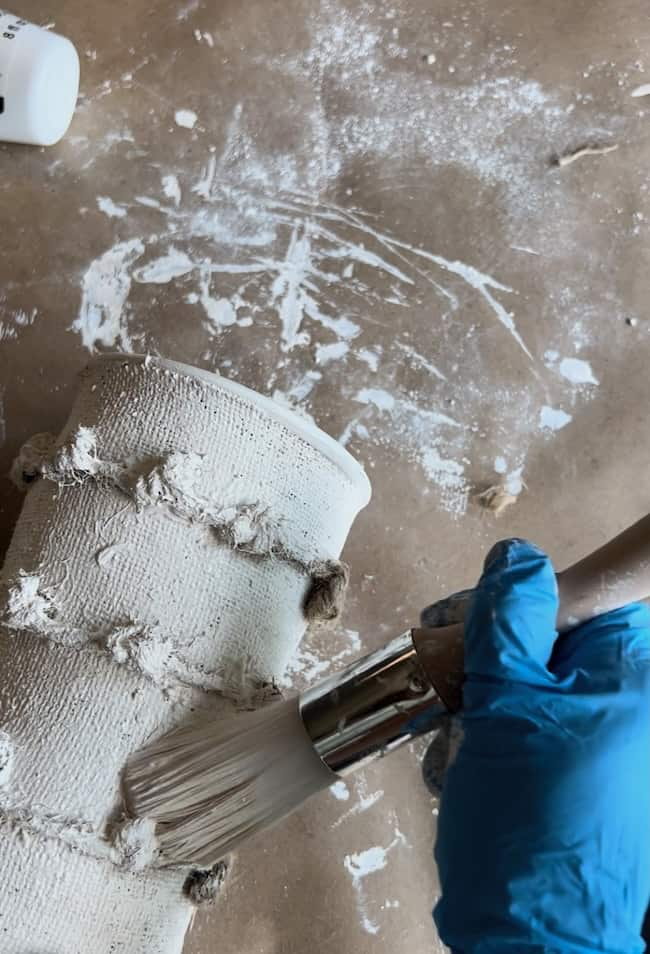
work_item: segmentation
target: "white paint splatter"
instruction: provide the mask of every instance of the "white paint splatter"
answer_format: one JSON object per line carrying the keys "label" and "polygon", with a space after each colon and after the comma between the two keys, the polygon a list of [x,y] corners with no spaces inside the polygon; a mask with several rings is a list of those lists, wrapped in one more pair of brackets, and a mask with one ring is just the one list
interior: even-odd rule
{"label": "white paint splatter", "polygon": [[296,688],[301,691],[342,665],[349,657],[358,655],[362,648],[359,632],[349,629],[344,629],[323,639],[323,634],[316,631],[309,632],[299,647],[294,658],[290,662],[280,683],[282,688]]}
{"label": "white paint splatter", "polygon": [[502,474],[506,473],[507,469],[507,460],[502,456],[500,455],[495,458],[494,465],[494,469],[497,474]]}
{"label": "white paint splatter", "polygon": [[545,404],[540,410],[539,420],[539,424],[542,429],[553,431],[557,431],[563,428],[572,420],[572,416],[561,409],[553,408]]}
{"label": "white paint splatter", "polygon": [[315,359],[317,364],[324,365],[342,358],[349,352],[350,348],[349,344],[345,340],[328,344],[319,344],[316,348]]}
{"label": "white paint splatter", "polygon": [[214,40],[212,34],[208,32],[195,29],[194,31],[194,35],[197,42],[201,43],[205,42],[210,48],[214,48]]}
{"label": "white paint splatter", "polygon": [[395,836],[387,847],[374,846],[361,852],[346,855],[344,859],[344,866],[352,878],[352,884],[357,896],[357,903],[362,925],[365,931],[372,935],[378,935],[381,926],[369,916],[367,909],[368,902],[365,890],[364,882],[367,877],[386,868],[388,861],[388,855],[399,845],[406,844],[406,840],[401,832],[395,828]]}
{"label": "white paint splatter", "polygon": [[520,465],[509,472],[504,481],[504,487],[507,492],[508,493],[515,497],[519,496],[524,488],[523,475],[523,465]]}
{"label": "white paint splatter", "polygon": [[342,780],[340,780],[330,786],[329,791],[338,801],[348,801],[350,798],[350,793],[346,783]]}
{"label": "white paint splatter", "polygon": [[134,271],[133,277],[138,283],[149,284],[165,284],[176,278],[184,276],[194,270],[196,266],[186,253],[171,245],[166,254],[153,260],[146,265]]}
{"label": "white paint splatter", "polygon": [[538,256],[541,254],[539,252],[533,249],[526,246],[512,245],[511,244],[510,248],[516,251],[520,251],[520,252],[536,256]]}
{"label": "white paint splatter", "polygon": [[575,358],[563,358],[559,363],[558,371],[566,379],[572,383],[578,385],[584,385],[589,384],[594,385],[598,385],[598,381],[595,377],[588,362],[584,360]]}
{"label": "white paint splatter", "polygon": [[442,488],[444,501],[449,512],[460,515],[466,511],[470,488],[465,477],[465,469],[462,463],[442,456],[436,446],[423,448],[420,457],[422,466],[428,478]]}
{"label": "white paint splatter", "polygon": [[216,298],[211,295],[211,282],[209,272],[202,272],[199,286],[200,290],[199,300],[206,314],[208,328],[213,333],[219,333],[225,328],[237,323],[237,316],[236,309],[227,297]]}
{"label": "white paint splatter", "polygon": [[332,830],[339,827],[352,817],[355,817],[366,812],[375,806],[384,797],[384,791],[381,789],[371,792],[368,789],[368,784],[366,779],[361,772],[354,777],[353,782],[357,798],[356,802],[333,823]]}
{"label": "white paint splatter", "polygon": [[396,347],[408,356],[414,365],[429,372],[439,380],[446,381],[447,377],[431,362],[413,348],[401,342],[396,342]]}
{"label": "white paint splatter", "polygon": [[20,329],[31,326],[34,322],[38,313],[38,309],[34,308],[29,311],[20,309],[12,313],[11,312],[2,320],[0,320],[0,341],[7,340],[18,340]]}
{"label": "white paint splatter", "polygon": [[376,388],[365,388],[356,393],[354,400],[363,404],[369,404],[382,411],[392,411],[395,406],[395,398],[388,392],[382,389]]}
{"label": "white paint splatter", "polygon": [[372,372],[377,372],[382,351],[380,346],[376,346],[374,349],[364,348],[359,349],[356,353],[356,356],[362,361],[367,364]]}
{"label": "white paint splatter", "polygon": [[124,218],[127,214],[127,210],[122,206],[116,204],[111,198],[103,196],[97,196],[97,204],[99,208],[104,214],[110,218]]}
{"label": "white paint splatter", "polygon": [[635,98],[644,97],[650,95],[650,84],[643,84],[638,86],[632,90],[630,95]]}
{"label": "white paint splatter", "polygon": [[173,174],[167,174],[162,177],[162,186],[164,195],[173,201],[175,206],[179,206],[182,198],[182,194],[180,184],[177,176]]}
{"label": "white paint splatter", "polygon": [[83,345],[93,353],[99,344],[107,348],[118,346],[121,350],[132,351],[132,343],[126,321],[126,305],[131,287],[130,267],[144,252],[144,244],[139,238],[117,243],[92,262],[85,274],[82,283],[82,299],[79,313],[71,327],[81,335]]}
{"label": "white paint splatter", "polygon": [[175,111],[174,118],[176,124],[180,127],[188,129],[193,129],[198,119],[197,115],[194,111],[187,109],[180,109]]}

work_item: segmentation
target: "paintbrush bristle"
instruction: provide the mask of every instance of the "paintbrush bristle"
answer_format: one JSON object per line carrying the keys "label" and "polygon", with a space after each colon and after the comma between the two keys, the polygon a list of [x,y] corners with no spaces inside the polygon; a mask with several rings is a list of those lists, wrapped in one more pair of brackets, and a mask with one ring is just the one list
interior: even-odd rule
{"label": "paintbrush bristle", "polygon": [[127,764],[124,783],[128,807],[134,816],[154,819],[162,864],[212,864],[256,832],[271,825],[293,811],[314,793],[332,784],[337,778],[318,756],[300,717],[298,699],[270,704],[261,710],[236,716],[224,723],[202,720],[174,730],[133,756]]}

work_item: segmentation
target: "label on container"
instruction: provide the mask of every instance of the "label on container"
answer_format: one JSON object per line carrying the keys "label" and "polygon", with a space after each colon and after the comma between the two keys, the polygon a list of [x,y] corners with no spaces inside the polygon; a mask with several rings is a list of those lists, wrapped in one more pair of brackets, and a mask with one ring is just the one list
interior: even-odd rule
{"label": "label on container", "polygon": [[[7,90],[9,73],[12,61],[14,57],[20,32],[30,25],[27,21],[4,10],[0,10],[0,98],[4,98]],[[0,114],[4,108],[4,102],[0,102]]]}

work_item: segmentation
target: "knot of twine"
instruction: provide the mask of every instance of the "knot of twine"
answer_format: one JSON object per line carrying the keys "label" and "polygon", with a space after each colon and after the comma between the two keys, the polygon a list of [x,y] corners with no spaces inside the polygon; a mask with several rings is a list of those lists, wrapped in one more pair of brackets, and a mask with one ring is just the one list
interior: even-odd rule
{"label": "knot of twine", "polygon": [[228,864],[222,860],[207,869],[195,869],[190,872],[183,885],[183,892],[186,898],[195,906],[210,904],[214,901],[223,885],[228,873]]}
{"label": "knot of twine", "polygon": [[308,622],[321,621],[331,621],[339,618],[342,612],[349,578],[349,569],[347,565],[340,561],[332,559],[313,561],[309,567],[311,582],[303,603],[303,613]]}

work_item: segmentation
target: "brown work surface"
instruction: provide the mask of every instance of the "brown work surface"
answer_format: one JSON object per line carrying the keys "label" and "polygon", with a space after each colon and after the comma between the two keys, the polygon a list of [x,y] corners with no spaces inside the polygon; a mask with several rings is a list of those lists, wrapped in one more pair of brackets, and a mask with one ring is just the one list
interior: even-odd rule
{"label": "brown work surface", "polygon": [[[647,489],[648,323],[649,99],[630,95],[650,78],[649,21],[641,0],[372,2],[355,0],[137,1],[121,5],[22,1],[15,12],[71,36],[82,56],[82,98],[67,139],[49,150],[0,146],[3,253],[0,269],[0,466],[6,472],[20,443],[35,431],[56,430],[65,418],[78,372],[94,349],[149,351],[218,371],[304,410],[364,463],[374,486],[373,501],[354,526],[345,555],[354,573],[343,627],[308,640],[293,680],[299,686],[415,623],[422,604],[474,581],[488,545],[503,535],[531,536],[565,565],[650,509]],[[421,746],[375,765],[334,794],[326,791],[295,817],[241,850],[217,905],[197,914],[185,954],[356,954],[441,951],[429,915],[438,889],[432,855],[436,808],[420,781]],[[519,500],[497,521],[471,501],[474,492],[503,481],[525,484]],[[5,542],[20,504],[19,495],[3,480],[0,501]],[[558,168],[551,157],[587,145],[620,147]]]}

